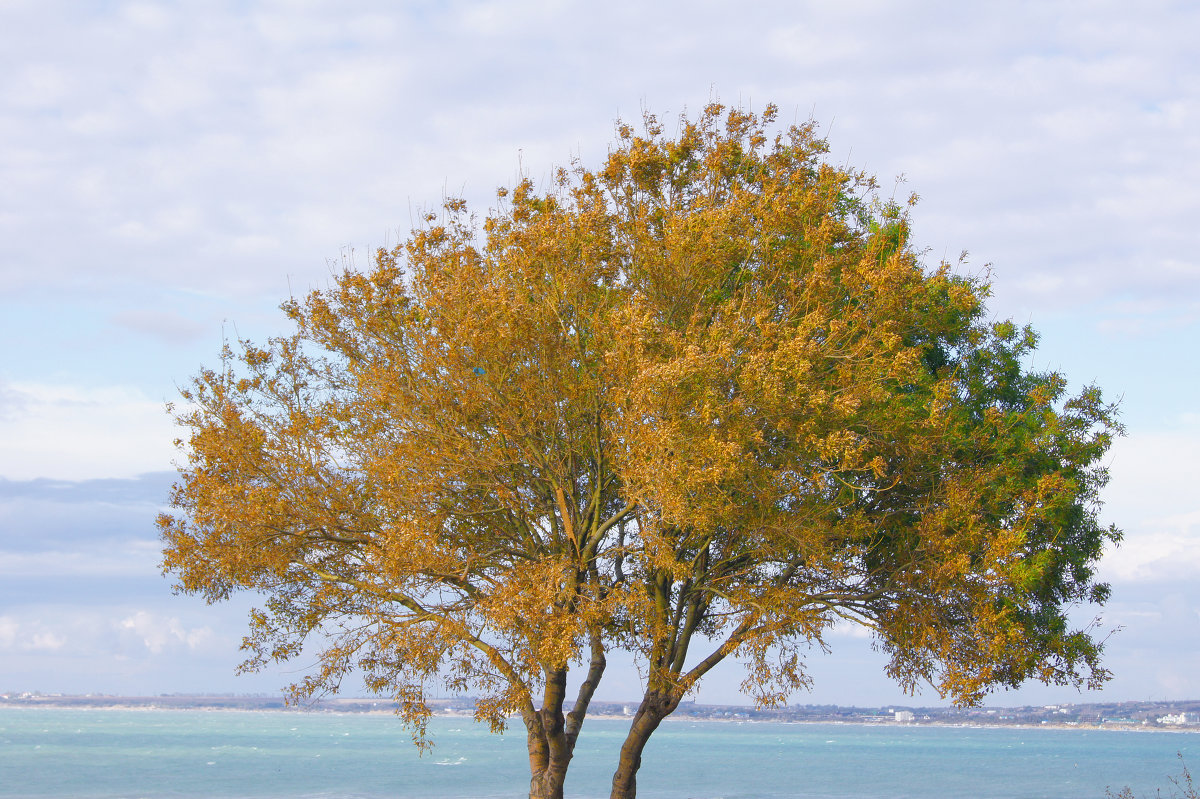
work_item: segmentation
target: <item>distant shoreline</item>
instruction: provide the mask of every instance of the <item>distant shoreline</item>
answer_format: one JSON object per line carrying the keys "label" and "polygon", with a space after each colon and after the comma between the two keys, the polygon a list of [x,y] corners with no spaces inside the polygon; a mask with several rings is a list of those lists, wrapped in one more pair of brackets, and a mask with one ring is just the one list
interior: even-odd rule
{"label": "distant shoreline", "polygon": [[[1169,702],[1132,702],[1029,706],[1010,708],[894,708],[907,717],[899,719],[876,708],[806,705],[764,710],[743,706],[683,704],[665,722],[827,724],[898,728],[933,727],[1035,729],[1200,733],[1200,699]],[[304,705],[290,705],[280,696],[189,695],[131,696],[94,695],[0,694],[0,708],[99,710],[185,710],[393,715],[395,705],[384,699],[335,697]],[[431,700],[434,717],[472,719],[473,700],[469,698]],[[593,702],[588,719],[628,720],[637,703]],[[1159,719],[1171,717],[1188,719],[1183,723],[1162,723]]]}
{"label": "distant shoreline", "polygon": [[[846,726],[897,729],[932,728],[1053,730],[1141,733],[1156,732],[1178,734],[1200,734],[1200,725],[1098,724],[1069,724],[993,723],[987,724],[928,720],[917,722],[827,720],[743,719],[670,715],[663,720],[667,724],[695,723],[706,724],[768,724]],[[308,713],[331,715],[354,715],[393,716],[393,710],[353,710],[319,707],[260,707],[140,704],[76,704],[65,702],[0,702],[0,709],[155,712]],[[480,724],[467,713],[435,712],[433,718],[455,718]],[[586,720],[629,721],[631,717],[611,714],[589,714]],[[519,720],[518,714],[509,719]]]}

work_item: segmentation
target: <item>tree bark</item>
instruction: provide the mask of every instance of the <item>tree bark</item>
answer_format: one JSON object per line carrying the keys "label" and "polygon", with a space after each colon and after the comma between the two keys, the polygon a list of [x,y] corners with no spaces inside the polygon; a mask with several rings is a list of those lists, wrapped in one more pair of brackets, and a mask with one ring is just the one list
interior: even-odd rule
{"label": "tree bark", "polygon": [[563,706],[565,697],[566,669],[556,669],[546,671],[546,681],[541,709],[525,713],[524,718],[527,729],[527,740],[531,770],[530,799],[562,799],[565,779],[573,748],[566,742]]}
{"label": "tree bark", "polygon": [[529,794],[530,799],[563,799],[565,778],[567,773],[566,764],[557,764],[550,762],[542,771],[532,773]]}
{"label": "tree bark", "polygon": [[533,714],[532,723],[526,718],[531,777],[529,799],[562,799],[565,780],[572,753],[571,749],[561,745],[563,736],[562,731],[563,726],[561,708],[557,710],[558,721],[554,721],[555,709],[544,709]]}
{"label": "tree bark", "polygon": [[649,738],[665,717],[677,707],[680,699],[663,693],[653,691],[647,693],[637,711],[621,750],[618,766],[613,778],[610,799],[634,799],[636,795],[636,776],[641,764],[642,753]]}

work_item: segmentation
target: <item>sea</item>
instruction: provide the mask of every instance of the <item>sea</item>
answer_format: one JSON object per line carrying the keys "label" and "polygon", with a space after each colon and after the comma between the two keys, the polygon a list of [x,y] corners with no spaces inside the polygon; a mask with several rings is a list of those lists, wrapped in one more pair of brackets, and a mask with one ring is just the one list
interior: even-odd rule
{"label": "sea", "polygon": [[[466,717],[434,717],[428,731],[436,747],[421,756],[404,726],[391,714],[280,711],[0,708],[0,796],[67,799],[518,799],[527,795],[529,777],[523,729],[518,722],[504,735],[495,735]],[[937,799],[1102,799],[1129,786],[1137,797],[1172,796],[1172,782],[1189,762],[1200,772],[1200,735],[1156,731],[701,721],[665,721],[647,745],[637,791],[644,799]],[[605,798],[628,721],[604,718],[587,720],[567,779],[567,797]]]}

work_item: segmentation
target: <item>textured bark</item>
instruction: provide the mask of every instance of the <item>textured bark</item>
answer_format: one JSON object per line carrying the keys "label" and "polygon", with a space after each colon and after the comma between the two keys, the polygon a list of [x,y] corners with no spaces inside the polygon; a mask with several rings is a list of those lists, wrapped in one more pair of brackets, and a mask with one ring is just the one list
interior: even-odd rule
{"label": "textured bark", "polygon": [[599,634],[592,634],[591,639],[591,659],[587,676],[579,689],[574,706],[569,714],[564,714],[563,710],[566,693],[566,669],[547,671],[542,709],[524,713],[531,772],[530,799],[562,799],[565,780],[575,745],[591,699],[606,666],[606,660]]}
{"label": "textured bark", "polygon": [[673,712],[679,702],[679,698],[656,692],[649,692],[644,698],[635,715],[628,734],[622,747],[618,767],[613,778],[610,799],[633,799],[636,795],[636,776],[641,764],[641,759],[644,748],[650,736],[666,716]]}
{"label": "textured bark", "polygon": [[566,671],[561,669],[547,671],[541,710],[524,713],[524,720],[526,725],[531,777],[529,799],[562,799],[563,787],[573,747],[568,744],[565,738],[563,707],[565,693]]}
{"label": "textured bark", "polygon": [[567,771],[567,763],[549,763],[542,771],[533,773],[531,778],[529,799],[563,799],[563,788]]}

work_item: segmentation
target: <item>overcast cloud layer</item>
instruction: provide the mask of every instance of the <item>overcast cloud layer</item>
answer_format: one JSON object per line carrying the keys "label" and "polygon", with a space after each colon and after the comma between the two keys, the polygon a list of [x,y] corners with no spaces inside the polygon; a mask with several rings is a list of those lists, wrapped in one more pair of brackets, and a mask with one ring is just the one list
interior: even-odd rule
{"label": "overcast cloud layer", "polygon": [[[627,3],[505,2],[249,2],[10,2],[0,4],[0,333],[0,581],[0,690],[267,690],[287,677],[232,678],[245,605],[213,609],[171,595],[158,571],[152,520],[170,478],[173,431],[161,407],[202,363],[213,363],[224,336],[261,338],[284,329],[276,305],[290,293],[325,284],[333,264],[402,239],[418,209],[458,193],[480,210],[523,170],[536,180],[575,156],[593,165],[605,154],[617,117],[636,122],[645,108],[668,120],[717,99],[757,110],[774,101],[786,122],[815,118],[830,139],[833,159],[875,172],[888,192],[899,174],[921,198],[914,229],[932,264],[970,250],[967,270],[992,269],[995,314],[1034,324],[1044,335],[1035,363],[1120,396],[1129,435],[1114,448],[1107,517],[1127,531],[1125,545],[1102,566],[1115,591],[1103,624],[1125,627],[1109,640],[1109,663],[1118,676],[1103,695],[1119,699],[1200,697],[1200,503],[1193,487],[1200,483],[1200,386],[1194,345],[1200,332],[1200,63],[1200,6],[1190,2],[900,2]],[[814,701],[872,704],[896,698],[864,640],[834,637],[841,658],[817,660]],[[738,676],[728,669],[701,698],[732,699]],[[1018,696],[1069,700],[1075,694],[1031,688]]]}

